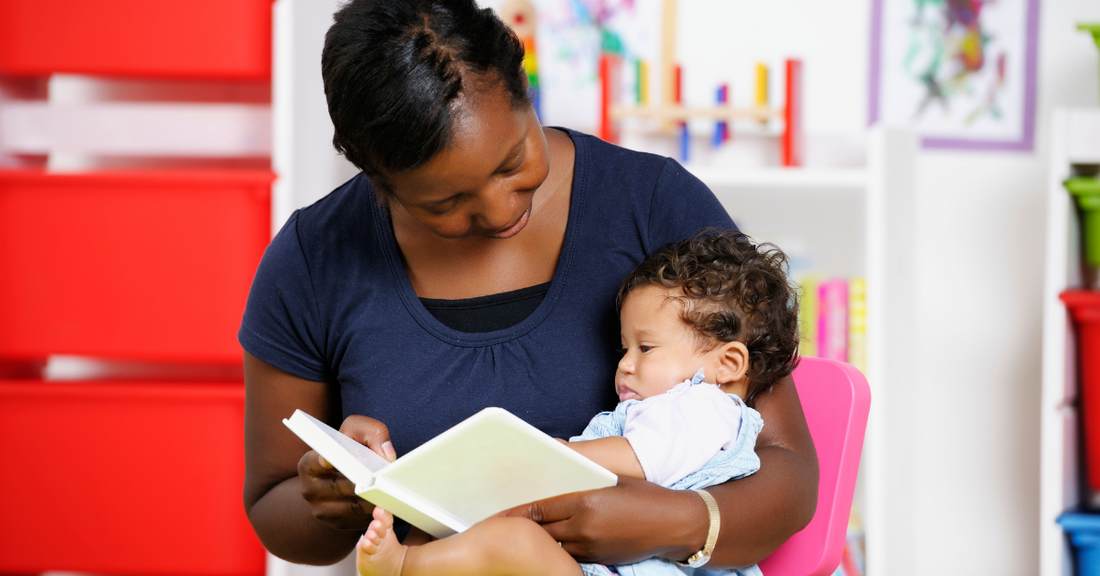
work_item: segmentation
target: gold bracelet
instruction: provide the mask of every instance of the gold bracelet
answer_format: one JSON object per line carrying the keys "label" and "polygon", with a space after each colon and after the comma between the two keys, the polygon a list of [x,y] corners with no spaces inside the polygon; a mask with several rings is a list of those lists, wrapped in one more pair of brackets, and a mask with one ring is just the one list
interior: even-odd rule
{"label": "gold bracelet", "polygon": [[686,562],[676,562],[678,565],[696,568],[704,565],[709,561],[717,542],[720,526],[720,512],[716,500],[707,492],[703,490],[692,490],[696,493],[703,499],[707,507],[709,518],[709,522],[706,540],[703,548],[688,558]]}

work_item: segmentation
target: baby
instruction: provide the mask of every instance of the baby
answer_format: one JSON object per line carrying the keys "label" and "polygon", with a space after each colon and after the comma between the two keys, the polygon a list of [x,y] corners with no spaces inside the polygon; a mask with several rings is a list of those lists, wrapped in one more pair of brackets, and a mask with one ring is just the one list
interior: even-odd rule
{"label": "baby", "polygon": [[[692,239],[666,245],[643,261],[625,280],[618,294],[623,352],[614,382],[620,402],[614,411],[598,414],[579,437],[572,438],[567,445],[618,475],[642,478],[669,488],[697,490],[754,473],[760,466],[753,447],[763,424],[758,413],[749,406],[777,380],[791,373],[798,361],[797,295],[788,281],[786,257],[776,246],[758,245],[738,231],[704,233]],[[661,557],[615,567],[577,563],[541,527],[526,518],[492,517],[460,534],[434,541],[414,529],[403,545],[392,532],[393,516],[376,506],[373,520],[357,547],[357,566],[361,576],[474,575],[601,575],[618,574],[642,576],[691,574],[694,568]],[[758,576],[758,567],[707,572]]]}

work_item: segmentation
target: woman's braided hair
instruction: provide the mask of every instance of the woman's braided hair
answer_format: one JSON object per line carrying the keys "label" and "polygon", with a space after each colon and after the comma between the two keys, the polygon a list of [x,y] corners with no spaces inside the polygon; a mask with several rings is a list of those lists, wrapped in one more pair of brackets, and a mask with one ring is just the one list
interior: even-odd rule
{"label": "woman's braided hair", "polygon": [[624,298],[634,289],[652,285],[683,289],[681,319],[696,332],[699,348],[706,350],[725,342],[741,341],[749,350],[748,385],[745,401],[752,405],[755,398],[781,378],[790,374],[798,364],[798,292],[788,279],[788,258],[777,246],[767,243],[758,245],[749,237],[738,231],[722,231],[706,230],[690,239],[665,245],[643,261],[625,280],[619,291],[617,305],[620,312]]}

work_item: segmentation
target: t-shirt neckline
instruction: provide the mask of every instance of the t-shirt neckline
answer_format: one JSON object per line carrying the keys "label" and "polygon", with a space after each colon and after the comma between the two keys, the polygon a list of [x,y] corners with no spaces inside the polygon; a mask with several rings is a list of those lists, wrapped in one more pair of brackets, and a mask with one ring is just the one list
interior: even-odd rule
{"label": "t-shirt neckline", "polygon": [[438,339],[453,345],[465,347],[488,346],[512,340],[532,330],[545,320],[552,312],[564,290],[565,281],[574,258],[582,216],[585,191],[586,159],[586,142],[570,129],[559,128],[570,137],[574,145],[574,163],[569,213],[561,252],[549,289],[539,306],[525,319],[510,327],[490,332],[476,333],[461,332],[443,324],[426,309],[416,293],[401,262],[400,253],[387,210],[374,199],[370,201],[377,226],[373,227],[381,245],[386,246],[384,252],[395,288],[406,310],[421,328]]}

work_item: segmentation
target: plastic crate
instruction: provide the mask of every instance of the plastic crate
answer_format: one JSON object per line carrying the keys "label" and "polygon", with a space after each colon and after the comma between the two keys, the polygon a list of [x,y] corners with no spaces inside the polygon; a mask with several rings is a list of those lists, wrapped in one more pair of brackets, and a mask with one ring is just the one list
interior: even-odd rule
{"label": "plastic crate", "polygon": [[1058,522],[1067,534],[1075,552],[1077,572],[1077,576],[1100,576],[1100,515],[1075,512],[1068,512],[1058,518]]}
{"label": "plastic crate", "polygon": [[265,552],[247,520],[241,498],[244,469],[243,440],[244,385],[240,383],[204,383],[92,382],[70,383],[0,380],[0,450],[9,465],[0,479],[0,549],[0,573],[33,574],[55,570],[125,575],[256,576],[264,574]]}
{"label": "plastic crate", "polygon": [[35,171],[0,171],[0,359],[33,360],[57,354],[149,361],[240,363],[242,353],[236,338],[252,278],[270,237],[270,189],[274,176],[270,171],[166,171],[51,174]]}
{"label": "plastic crate", "polygon": [[271,71],[272,0],[51,0],[5,0],[0,3],[0,72],[13,75],[45,76],[55,72],[134,77],[247,79],[268,79]]}
{"label": "plastic crate", "polygon": [[1080,417],[1083,423],[1085,460],[1084,465],[1088,488],[1093,493],[1100,493],[1100,292],[1079,290],[1064,292],[1060,295],[1077,327],[1077,356],[1079,364],[1080,399],[1081,412]]}

